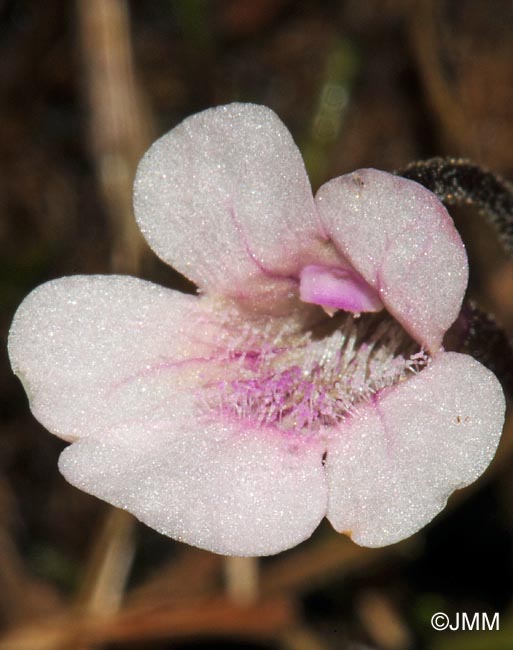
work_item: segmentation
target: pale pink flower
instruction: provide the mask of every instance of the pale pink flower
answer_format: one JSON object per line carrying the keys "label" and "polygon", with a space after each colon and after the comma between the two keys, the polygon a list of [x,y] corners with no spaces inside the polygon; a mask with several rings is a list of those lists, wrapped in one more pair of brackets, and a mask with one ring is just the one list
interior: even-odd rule
{"label": "pale pink flower", "polygon": [[10,334],[9,349],[13,367],[26,387],[34,414],[51,432],[72,443],[61,455],[60,470],[73,485],[127,510],[152,527],[176,539],[223,554],[259,555],[276,553],[308,538],[325,515],[337,530],[351,535],[359,545],[378,546],[393,543],[419,530],[443,508],[450,493],[478,478],[493,457],[504,420],[504,395],[494,375],[471,357],[443,350],[442,338],[459,313],[467,282],[467,261],[464,247],[448,213],[434,195],[416,183],[368,168],[333,180],[320,188],[314,200],[299,151],[285,127],[271,110],[250,104],[232,104],[192,116],[153,145],[140,164],[135,186],[135,212],[143,234],[160,257],[199,285],[200,296],[185,295],[135,278],[118,276],[78,276],[52,281],[35,290],[18,309]]}

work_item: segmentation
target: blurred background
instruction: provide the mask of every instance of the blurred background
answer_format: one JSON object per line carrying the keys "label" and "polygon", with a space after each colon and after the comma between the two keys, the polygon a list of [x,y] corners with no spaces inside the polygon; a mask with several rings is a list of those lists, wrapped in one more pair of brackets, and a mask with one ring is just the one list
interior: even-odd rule
{"label": "blurred background", "polygon": [[[513,175],[513,6],[510,0],[310,0],[155,0],[147,2],[120,0],[1,0],[0,5],[0,398],[0,650],[141,650],[233,648],[304,650],[497,650],[513,648],[513,431],[510,419],[495,461],[480,482],[453,496],[446,511],[415,537],[385,549],[362,549],[324,525],[306,543],[286,553],[254,563],[236,563],[171,541],[67,484],[57,470],[57,459],[65,444],[45,431],[30,414],[25,393],[10,371],[5,349],[8,329],[16,307],[30,290],[47,279],[78,273],[128,272],[185,291],[193,287],[156,259],[139,236],[131,215],[131,188],[136,162],[152,140],[195,111],[236,100],[266,104],[277,112],[293,134],[304,155],[314,188],[329,178],[366,165],[393,172],[416,160],[439,155],[463,156],[510,179]],[[513,265],[503,253],[491,228],[470,208],[451,209],[469,251],[472,272],[469,293],[513,334]],[[436,632],[429,621],[437,611],[500,614],[500,631]]]}

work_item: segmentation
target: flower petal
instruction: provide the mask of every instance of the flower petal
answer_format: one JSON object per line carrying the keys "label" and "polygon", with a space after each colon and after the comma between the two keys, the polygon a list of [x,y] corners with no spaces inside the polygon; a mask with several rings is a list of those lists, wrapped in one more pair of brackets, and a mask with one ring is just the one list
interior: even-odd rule
{"label": "flower petal", "polygon": [[426,524],[442,509],[452,491],[473,482],[486,469],[496,450],[504,420],[505,402],[501,387],[494,375],[471,357],[455,353],[440,353],[427,368],[414,377],[377,395],[374,402],[363,406],[337,433],[337,437],[330,441],[327,458],[329,493],[328,518],[337,530],[350,533],[354,541],[362,545],[378,547],[393,543],[409,536]]}
{"label": "flower petal", "polygon": [[463,244],[446,209],[434,194],[415,182],[372,169],[363,169],[330,181],[319,189],[316,200],[324,228],[339,250],[370,285],[376,289],[387,309],[417,341],[434,353],[439,349],[444,334],[457,317],[467,284],[468,266]]}
{"label": "flower petal", "polygon": [[[74,276],[46,283],[31,293],[17,311],[9,336],[9,353],[13,369],[25,385],[35,417],[52,432],[66,439],[74,439],[148,413],[156,413],[165,408],[170,382],[174,388],[189,381],[185,361],[208,354],[210,350],[205,342],[217,335],[209,335],[212,328],[203,299],[185,295],[127,276]],[[199,340],[192,340],[195,333]]]}
{"label": "flower petal", "polygon": [[145,237],[158,255],[206,291],[256,303],[259,298],[267,305],[275,307],[297,284],[299,272],[305,262],[305,248],[322,261],[322,236],[313,198],[301,155],[286,127],[270,109],[252,104],[231,104],[204,111],[190,117],[153,144],[140,163],[135,184],[134,203],[137,220]]}
{"label": "flower petal", "polygon": [[72,444],[61,455],[60,468],[67,480],[77,487],[131,512],[142,521],[162,533],[184,542],[222,554],[245,556],[274,554],[297,544],[310,536],[326,513],[327,493],[325,473],[321,462],[323,450],[317,442],[262,429],[242,431],[236,422],[205,423],[183,414],[183,401],[176,404],[175,417],[167,422],[145,422],[109,432],[103,439],[92,436]]}
{"label": "flower petal", "polygon": [[10,332],[9,347],[12,366],[25,384],[34,414],[47,428],[64,438],[77,441],[62,455],[62,471],[73,484],[129,510],[163,533],[218,552],[245,555],[274,553],[300,542],[310,535],[326,512],[327,490],[322,458],[325,447],[319,442],[291,436],[263,427],[248,431],[233,415],[224,416],[208,401],[216,395],[206,389],[220,385],[239,369],[239,347],[260,341],[250,321],[242,324],[239,313],[200,297],[187,296],[126,276],[77,276],[47,283],[28,296],[17,312]]}

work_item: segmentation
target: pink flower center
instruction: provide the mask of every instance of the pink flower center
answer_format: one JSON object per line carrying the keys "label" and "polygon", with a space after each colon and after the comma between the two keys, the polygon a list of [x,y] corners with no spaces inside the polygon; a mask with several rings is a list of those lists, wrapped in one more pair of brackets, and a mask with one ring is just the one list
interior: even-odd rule
{"label": "pink flower center", "polygon": [[229,347],[226,362],[227,378],[210,384],[208,406],[224,416],[237,418],[259,426],[273,426],[290,432],[311,433],[335,425],[356,410],[359,403],[368,400],[380,390],[395,385],[428,364],[428,357],[390,316],[365,315],[356,319],[352,315],[342,314],[335,319],[324,321],[320,327],[299,333],[288,326],[273,335],[250,329]]}

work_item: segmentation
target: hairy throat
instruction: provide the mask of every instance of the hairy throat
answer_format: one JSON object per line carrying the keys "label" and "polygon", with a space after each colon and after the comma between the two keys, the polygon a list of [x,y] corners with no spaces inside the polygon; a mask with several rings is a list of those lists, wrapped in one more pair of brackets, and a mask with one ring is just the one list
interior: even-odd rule
{"label": "hairy throat", "polygon": [[360,317],[344,314],[335,319],[325,321],[319,326],[300,334],[288,325],[270,335],[269,328],[260,330],[247,326],[238,336],[231,339],[225,353],[226,378],[209,384],[207,391],[207,407],[217,415],[242,420],[254,426],[270,426],[296,433],[313,433],[325,428],[332,427],[357,410],[359,404],[370,400],[380,390],[395,385],[421,370],[429,361],[429,357],[389,315],[364,315]]}

